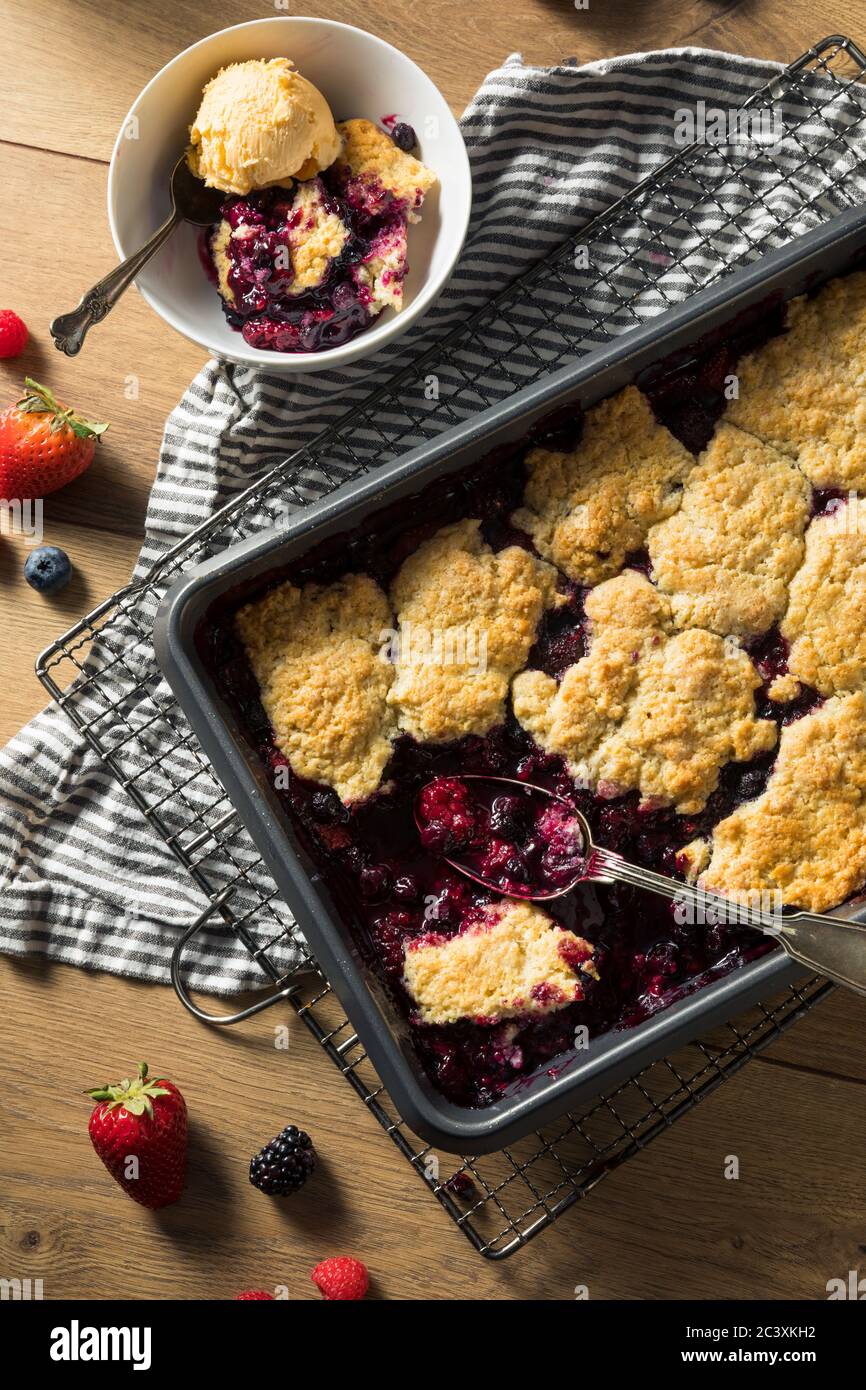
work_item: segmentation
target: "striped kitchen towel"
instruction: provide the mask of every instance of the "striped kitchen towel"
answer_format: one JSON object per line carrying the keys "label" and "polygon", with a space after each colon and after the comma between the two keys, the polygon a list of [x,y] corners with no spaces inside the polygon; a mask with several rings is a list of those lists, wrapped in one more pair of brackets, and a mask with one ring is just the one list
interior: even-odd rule
{"label": "striped kitchen towel", "polygon": [[[448,288],[409,340],[413,345],[459,320],[656,169],[700,123],[731,111],[780,69],[775,66],[693,48],[612,59],[583,66],[528,67],[515,55],[489,75],[461,121],[474,177],[474,206],[466,248]],[[32,721],[0,754],[0,948],[165,983],[171,951],[180,929],[201,911],[206,899],[102,761],[59,709],[51,708]],[[795,139],[771,147],[757,172],[727,147],[712,180],[686,179],[671,200],[656,242],[618,271],[617,245],[593,247],[595,265],[610,263],[611,274],[576,302],[561,281],[542,281],[520,310],[528,323],[541,313],[579,350],[688,295],[718,271],[718,249],[731,264],[822,222],[837,209],[866,200],[851,148],[863,132],[862,113],[851,95],[839,99],[839,147],[809,161],[809,101],[794,114],[803,123]],[[211,361],[198,375],[167,422],[137,571],[139,578],[173,544],[392,373],[401,356],[393,350],[341,370],[283,379]],[[126,619],[121,616],[92,646],[84,676],[102,670],[113,685],[112,703],[139,732],[133,744],[105,721],[97,728],[159,811],[169,832],[183,830],[170,816],[206,814],[215,792],[199,749],[177,744],[184,721],[155,670],[147,629],[153,615],[144,608]],[[189,947],[188,981],[197,988],[224,994],[264,983],[261,972],[234,936],[216,927],[200,934]],[[510,347],[493,322],[486,348],[509,363],[506,375],[487,370],[485,396],[492,400],[539,371],[539,356]],[[223,854],[225,875],[246,877],[252,902],[271,888],[244,833],[238,831]],[[78,706],[95,720],[106,708],[84,685]],[[359,430],[355,451],[375,461],[377,442]],[[270,925],[292,926],[286,909],[277,900],[269,907]],[[619,225],[616,238],[647,238],[646,224]],[[321,494],[322,479],[308,478],[306,496]],[[711,233],[717,252],[708,256],[703,241]],[[296,949],[289,942],[282,955],[288,965]],[[817,76],[814,94],[830,81]],[[243,912],[243,890],[234,909]]]}

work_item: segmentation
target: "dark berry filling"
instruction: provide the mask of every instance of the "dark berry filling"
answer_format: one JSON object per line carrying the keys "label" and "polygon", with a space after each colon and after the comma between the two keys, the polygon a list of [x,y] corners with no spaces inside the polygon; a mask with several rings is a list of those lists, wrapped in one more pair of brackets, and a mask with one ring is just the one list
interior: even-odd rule
{"label": "dark berry filling", "polygon": [[[419,1058],[436,1086],[455,1103],[471,1107],[487,1106],[514,1084],[573,1052],[576,1026],[587,1026],[590,1037],[634,1025],[738,965],[771,950],[770,943],[737,923],[682,922],[675,904],[622,885],[581,884],[544,906],[559,924],[594,942],[600,980],[587,982],[586,998],[548,1014],[503,1026],[470,1019],[449,1025],[424,1026],[411,1021],[412,1005],[402,986],[404,954],[413,939],[451,936],[473,921],[498,894],[464,877],[422,843],[413,817],[418,792],[429,782],[461,785],[461,773],[511,776],[547,787],[585,813],[598,842],[652,868],[677,874],[677,851],[745,800],[761,793],[772,765],[772,754],[754,764],[727,766],[704,813],[689,818],[641,805],[634,794],[607,801],[574,786],[560,759],[544,754],[512,719],[486,736],[435,748],[400,737],[385,774],[389,789],[347,810],[331,793],[294,776],[274,744],[251,671],[233,639],[223,631],[219,659],[223,683],[272,772],[280,771],[280,795],[306,847],[323,874],[368,966],[385,980],[412,1033]],[[438,805],[443,842],[473,840],[475,825],[471,807],[449,822]],[[505,804],[494,811],[502,832],[518,828],[514,808]],[[499,835],[487,848],[492,856],[498,843],[507,845],[506,865],[512,857],[512,846]]]}
{"label": "dark berry filling", "polygon": [[[319,352],[341,345],[358,335],[381,312],[369,288],[352,271],[379,252],[406,223],[407,209],[387,190],[368,176],[349,177],[334,166],[315,179],[324,212],[340,217],[346,233],[342,252],[331,261],[322,283],[293,294],[294,276],[290,251],[293,233],[315,230],[312,215],[294,208],[295,190],[277,187],[225,199],[220,213],[233,229],[226,250],[230,265],[227,278],[234,302],[222,301],[226,319],[250,346],[280,352]],[[216,228],[199,238],[199,255],[211,280],[217,281],[213,243]],[[383,284],[405,274],[405,266],[383,271]],[[396,134],[412,129],[398,122],[389,133],[402,150]]]}
{"label": "dark berry filling", "polygon": [[815,488],[812,493],[812,516],[824,515],[837,510],[839,506],[843,505],[847,499],[847,494],[842,490],[829,488],[819,489]]}

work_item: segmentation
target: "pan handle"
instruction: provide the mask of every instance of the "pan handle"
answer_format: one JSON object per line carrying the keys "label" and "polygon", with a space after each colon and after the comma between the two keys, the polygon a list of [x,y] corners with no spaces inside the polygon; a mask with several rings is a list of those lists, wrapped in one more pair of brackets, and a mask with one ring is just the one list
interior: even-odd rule
{"label": "pan handle", "polygon": [[205,1023],[218,1026],[226,1026],[239,1023],[258,1014],[280,1000],[287,999],[298,991],[300,985],[294,984],[275,990],[266,997],[233,1014],[209,1014],[194,1003],[188,992],[181,973],[181,959],[186,946],[211,917],[224,905],[231,893],[232,889],[223,889],[187,929],[179,939],[172,953],[170,968],[171,982],[180,1001],[193,1016]]}

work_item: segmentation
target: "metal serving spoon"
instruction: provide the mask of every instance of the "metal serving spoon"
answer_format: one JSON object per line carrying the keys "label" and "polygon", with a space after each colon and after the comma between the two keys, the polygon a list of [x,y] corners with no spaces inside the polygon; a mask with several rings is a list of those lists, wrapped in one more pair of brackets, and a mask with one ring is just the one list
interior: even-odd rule
{"label": "metal serving spoon", "polygon": [[90,326],[104,319],[141,270],[183,220],[197,226],[209,226],[217,220],[220,206],[225,196],[220,190],[209,188],[192,174],[183,155],[174,167],[170,185],[172,212],[141,249],[124,261],[85,293],[77,308],[54,319],[49,326],[56,348],[70,356],[78,354]]}
{"label": "metal serving spoon", "polygon": [[[562,804],[576,823],[582,842],[578,864],[572,877],[549,891],[510,891],[458,859],[443,855],[452,868],[486,888],[522,901],[547,901],[565,895],[582,882],[621,882],[691,906],[705,918],[743,923],[777,939],[790,958],[848,988],[866,996],[866,925],[849,920],[863,905],[862,899],[844,905],[831,916],[803,911],[766,912],[634,864],[616,852],[595,844],[587,818],[566,799],[538,785],[509,778],[467,774],[459,776],[460,781],[492,784],[523,793],[528,799],[539,796]],[[416,801],[415,821],[421,827]]]}

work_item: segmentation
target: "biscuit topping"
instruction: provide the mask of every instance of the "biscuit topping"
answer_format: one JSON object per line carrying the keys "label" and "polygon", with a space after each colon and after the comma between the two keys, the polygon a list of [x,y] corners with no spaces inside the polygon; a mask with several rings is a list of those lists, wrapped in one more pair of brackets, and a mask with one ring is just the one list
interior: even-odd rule
{"label": "biscuit topping", "polygon": [[515,513],[512,521],[531,536],[539,552],[572,579],[591,585],[619,573],[628,554],[643,547],[649,527],[672,515],[680,505],[682,483],[694,463],[694,458],[654,416],[646,398],[634,387],[629,387],[586,412],[580,444],[571,452],[532,449],[526,460],[529,476],[522,508]]}
{"label": "biscuit topping", "polygon": [[399,149],[390,136],[368,120],[360,118],[339,123],[337,128],[343,139],[343,148],[335,164],[345,180],[349,199],[361,200],[370,213],[380,213],[396,202],[409,209],[409,221],[419,220],[412,210],[420,207],[425,195],[438,181],[435,173],[410,154]]}
{"label": "biscuit topping", "polygon": [[295,295],[317,287],[325,281],[333,263],[343,250],[348,238],[348,228],[330,202],[321,179],[312,179],[297,185],[288,216],[288,237],[293,275],[289,293]]}
{"label": "biscuit topping", "polygon": [[792,460],[733,426],[722,424],[686,480],[680,508],[674,516],[650,529],[647,543],[653,567],[653,580],[670,599],[673,621],[677,627],[703,627],[721,635],[748,637],[764,633],[784,614],[789,584],[804,555],[803,534],[809,519],[811,491],[806,480]]}
{"label": "biscuit topping", "polygon": [[637,572],[630,570],[592,590],[585,604],[592,630],[590,652],[567,671],[560,684],[539,671],[524,672],[514,680],[513,703],[516,716],[544,750],[563,755],[574,778],[607,796],[638,789],[644,800],[656,800],[689,815],[700,811],[717,784],[721,767],[730,760],[745,761],[775,746],[776,725],[755,717],[754,690],[762,683],[747,654],[733,641],[699,628],[674,633],[670,602]]}
{"label": "biscuit topping", "polygon": [[430,1024],[453,1023],[463,1018],[491,1024],[521,1015],[549,1013],[584,998],[583,976],[596,974],[592,964],[593,946],[579,936],[558,926],[545,912],[530,903],[490,904],[475,921],[453,937],[429,936],[410,942],[406,952],[403,983],[416,1005],[420,1021]]}
{"label": "biscuit topping", "polygon": [[526,662],[543,610],[558,603],[555,571],[516,545],[495,553],[481,537],[479,521],[466,520],[444,528],[407,558],[392,585],[391,596],[398,622],[395,679],[387,697],[401,729],[423,742],[446,742],[471,734],[482,735],[504,719],[510,679]]}
{"label": "biscuit topping", "polygon": [[788,608],[781,626],[782,635],[790,644],[788,668],[791,677],[815,688],[824,695],[866,688],[866,535],[862,526],[858,526],[862,505],[857,499],[815,519],[806,534],[805,561],[792,582]]}
{"label": "biscuit topping", "polygon": [[[866,877],[866,695],[860,691],[829,700],[824,706],[782,729],[778,758],[762,795],[744,803],[714,828],[711,855],[698,880],[701,887],[748,901],[751,895],[778,890],[783,903],[822,913],[847,898],[862,886]],[[696,846],[689,846],[689,857],[699,865],[707,855]]]}
{"label": "biscuit topping", "polygon": [[830,281],[813,299],[798,298],[788,306],[787,331],[738,363],[739,397],[728,405],[726,419],[796,459],[805,475],[817,487],[866,488],[866,398],[862,389],[866,364],[866,271]]}
{"label": "biscuit topping", "polygon": [[330,785],[347,804],[364,798],[376,791],[390,754],[395,721],[386,701],[394,670],[379,652],[392,620],[386,596],[369,576],[355,574],[326,587],[311,584],[300,589],[288,582],[240,610],[235,621],[260,688],[262,703],[274,729],[276,743],[298,776]]}

